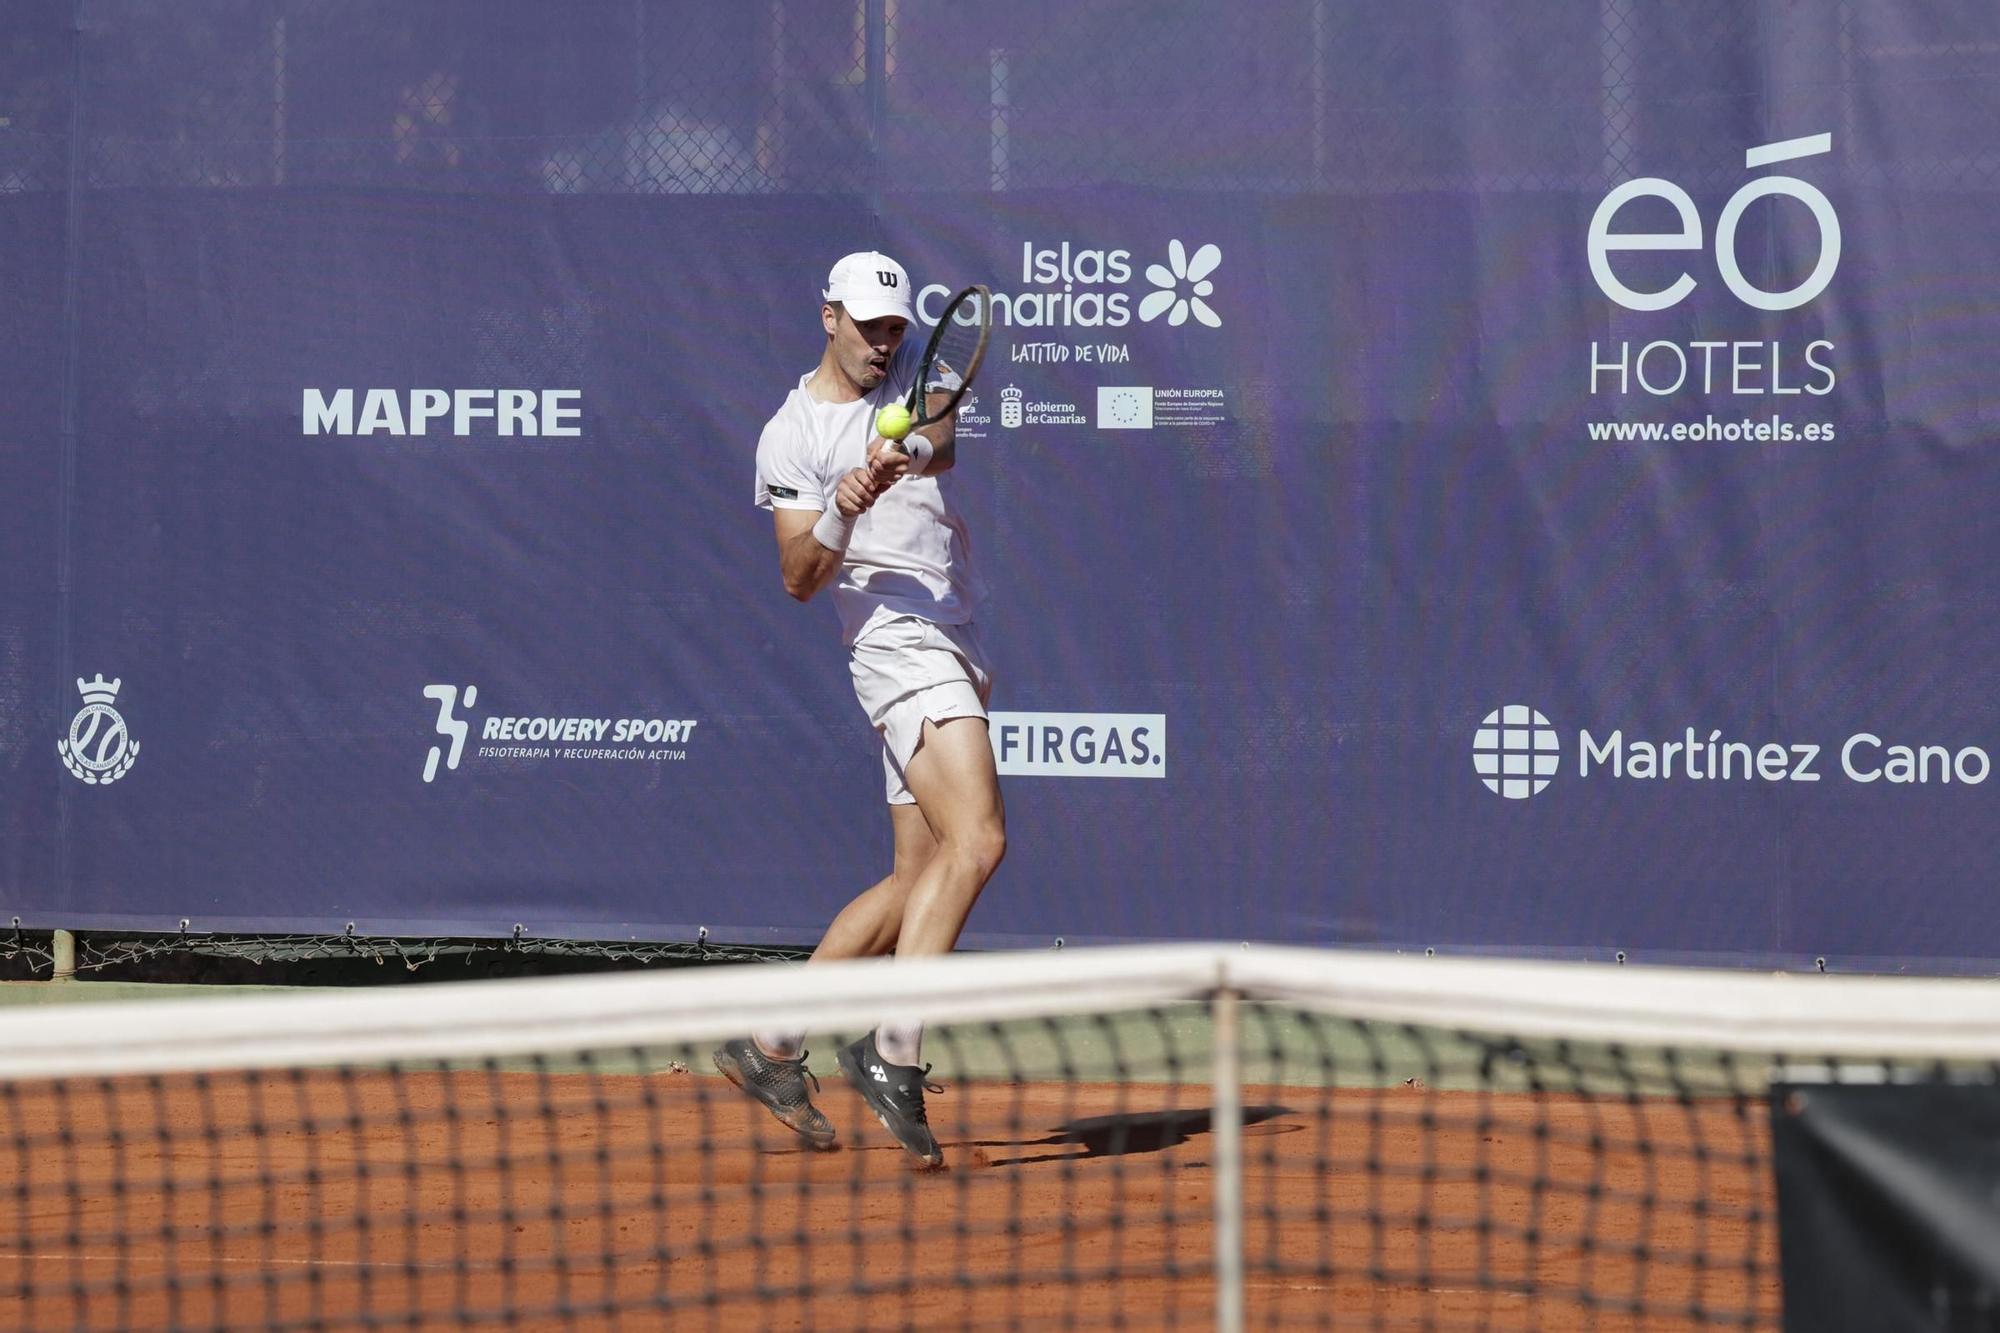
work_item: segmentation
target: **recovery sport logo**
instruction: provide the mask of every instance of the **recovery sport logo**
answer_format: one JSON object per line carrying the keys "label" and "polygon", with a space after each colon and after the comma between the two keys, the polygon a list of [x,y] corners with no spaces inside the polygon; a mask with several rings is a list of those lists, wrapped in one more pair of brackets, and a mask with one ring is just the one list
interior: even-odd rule
{"label": "recovery sport logo", "polygon": [[[688,746],[698,725],[698,719],[669,719],[639,715],[593,716],[558,714],[507,715],[491,712],[477,722],[477,743],[470,746],[475,760],[560,760],[682,762],[688,758]],[[474,736],[474,720],[457,715],[461,706],[469,712],[477,706],[480,696],[477,685],[438,684],[425,685],[421,695],[437,705],[434,728],[439,739],[429,746],[422,771],[422,781],[434,784],[441,770],[457,771]]]}
{"label": "recovery sport logo", "polygon": [[[468,723],[455,717],[453,711],[458,701],[459,687],[451,685],[437,684],[424,687],[423,696],[439,703],[436,730],[449,744],[447,749],[435,744],[430,748],[423,771],[423,781],[428,784],[434,781],[441,756],[445,758],[445,768],[454,771],[458,768],[470,729]],[[477,686],[466,686],[465,703],[469,709],[477,702]]]}

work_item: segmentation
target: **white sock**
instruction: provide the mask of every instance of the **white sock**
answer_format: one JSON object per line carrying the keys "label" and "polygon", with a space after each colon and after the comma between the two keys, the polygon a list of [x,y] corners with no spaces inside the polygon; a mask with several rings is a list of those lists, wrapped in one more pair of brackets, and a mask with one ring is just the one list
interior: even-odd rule
{"label": "white sock", "polygon": [[921,1064],[922,1023],[884,1022],[875,1031],[876,1048],[885,1060],[892,1064],[904,1066],[917,1066]]}
{"label": "white sock", "polygon": [[752,1033],[752,1040],[764,1054],[774,1059],[787,1060],[798,1058],[803,1047],[804,1035],[802,1031],[761,1031]]}

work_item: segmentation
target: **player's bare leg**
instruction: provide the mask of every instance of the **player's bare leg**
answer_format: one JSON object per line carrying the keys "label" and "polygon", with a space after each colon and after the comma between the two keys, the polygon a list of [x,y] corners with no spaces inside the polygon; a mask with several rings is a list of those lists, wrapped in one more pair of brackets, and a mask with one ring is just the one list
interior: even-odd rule
{"label": "player's bare leg", "polygon": [[[907,896],[937,847],[928,823],[916,805],[891,805],[895,852],[892,873],[853,899],[834,920],[811,958],[813,962],[882,955],[895,950]],[[713,1055],[718,1069],[815,1149],[833,1146],[834,1128],[810,1101],[802,1031],[761,1031],[748,1038],[725,1042]]]}
{"label": "player's bare leg", "polygon": [[[927,957],[951,951],[978,897],[1005,854],[1005,816],[985,719],[962,718],[925,722],[921,746],[905,768],[905,779],[935,838],[936,847],[907,893],[896,951],[898,957]],[[909,1015],[882,1023],[874,1032],[838,1052],[843,1073],[882,1122],[910,1152],[930,1167],[941,1164],[944,1156],[928,1125],[924,1093],[939,1090],[927,1082],[929,1067],[921,1064],[921,1023]]]}
{"label": "player's bare leg", "polygon": [[894,841],[893,872],[852,900],[829,926],[810,961],[817,962],[884,955],[896,950],[909,893],[937,849],[937,841],[918,805],[889,805]]}
{"label": "player's bare leg", "polygon": [[936,850],[911,887],[896,948],[898,957],[925,957],[951,952],[979,895],[1003,858],[1006,844],[1004,807],[985,718],[957,718],[924,722],[922,743],[906,767],[906,781],[936,840]]}

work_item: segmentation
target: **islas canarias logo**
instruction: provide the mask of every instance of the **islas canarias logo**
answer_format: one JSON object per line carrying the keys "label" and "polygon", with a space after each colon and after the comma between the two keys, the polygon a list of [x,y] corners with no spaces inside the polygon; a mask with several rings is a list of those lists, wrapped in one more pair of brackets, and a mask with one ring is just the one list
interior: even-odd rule
{"label": "islas canarias logo", "polygon": [[[1177,237],[1166,246],[1165,261],[1148,263],[1143,272],[1143,295],[1136,295],[1134,251],[1123,248],[1094,248],[1064,240],[1051,244],[1023,241],[1019,267],[1010,282],[996,283],[992,298],[994,325],[1019,328],[1118,328],[1161,320],[1176,328],[1192,320],[1209,328],[1221,328],[1222,318],[1209,299],[1217,293],[1213,276],[1222,265],[1222,250],[1212,242],[1192,247]],[[922,323],[935,325],[954,289],[934,283],[920,290],[915,307]]]}
{"label": "islas canarias logo", "polygon": [[1169,325],[1180,326],[1192,315],[1199,322],[1213,328],[1221,327],[1221,319],[1203,298],[1214,293],[1214,284],[1208,277],[1221,263],[1221,249],[1212,243],[1201,246],[1190,259],[1180,239],[1175,239],[1169,245],[1169,266],[1150,265],[1145,276],[1157,288],[1140,302],[1139,316],[1142,321],[1150,321],[1164,315]]}

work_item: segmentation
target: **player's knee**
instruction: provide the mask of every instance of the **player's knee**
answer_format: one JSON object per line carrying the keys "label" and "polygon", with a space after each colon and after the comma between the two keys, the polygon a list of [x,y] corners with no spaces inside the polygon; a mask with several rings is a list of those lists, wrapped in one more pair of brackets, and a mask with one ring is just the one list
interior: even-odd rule
{"label": "player's knee", "polygon": [[996,819],[982,823],[969,830],[962,840],[961,853],[975,868],[982,882],[993,874],[1004,858],[1007,842],[1004,823]]}
{"label": "player's knee", "polygon": [[906,864],[899,860],[891,875],[883,884],[881,894],[883,910],[892,916],[901,912],[921,874],[923,863]]}
{"label": "player's knee", "polygon": [[906,900],[913,887],[919,882],[938,849],[934,843],[921,853],[905,853],[897,855],[890,879],[890,892],[898,902]]}

